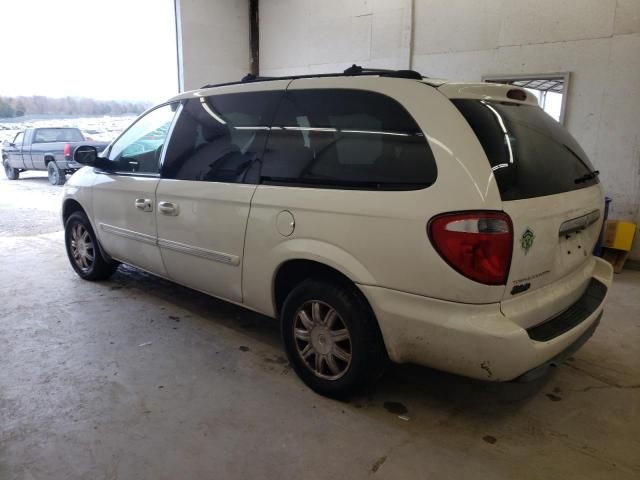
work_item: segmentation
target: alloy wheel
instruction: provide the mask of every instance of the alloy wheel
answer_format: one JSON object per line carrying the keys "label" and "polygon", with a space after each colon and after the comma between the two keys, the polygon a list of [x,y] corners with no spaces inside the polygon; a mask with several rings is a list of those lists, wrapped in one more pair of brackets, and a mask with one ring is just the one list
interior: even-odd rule
{"label": "alloy wheel", "polygon": [[95,247],[92,239],[87,229],[81,223],[76,223],[72,226],[70,246],[73,258],[78,268],[84,272],[88,272],[94,264],[95,258]]}
{"label": "alloy wheel", "polygon": [[326,303],[318,300],[308,300],[296,312],[293,324],[293,331],[297,352],[305,365],[313,374],[320,378],[331,380],[336,380],[345,375],[351,364],[352,353],[351,336],[346,324],[336,310]]}

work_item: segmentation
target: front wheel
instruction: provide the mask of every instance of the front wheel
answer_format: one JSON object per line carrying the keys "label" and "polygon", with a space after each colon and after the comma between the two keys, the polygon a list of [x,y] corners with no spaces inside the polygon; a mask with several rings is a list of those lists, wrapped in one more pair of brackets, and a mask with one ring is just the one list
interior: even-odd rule
{"label": "front wheel", "polygon": [[66,176],[64,171],[58,167],[55,161],[50,161],[47,166],[48,176],[49,182],[53,185],[63,185],[66,180]]}
{"label": "front wheel", "polygon": [[97,239],[89,221],[85,214],[81,212],[74,212],[67,220],[65,224],[65,244],[67,255],[72,267],[81,278],[92,281],[108,279],[117,269],[118,263],[104,258],[100,250]]}
{"label": "front wheel", "polygon": [[19,170],[10,166],[8,160],[5,159],[3,163],[6,176],[9,180],[17,180],[19,177]]}
{"label": "front wheel", "polygon": [[289,361],[300,378],[312,389],[318,393],[333,398],[344,398],[360,390],[378,379],[388,361],[385,347],[375,318],[364,298],[353,286],[346,283],[312,279],[308,279],[292,290],[285,300],[281,316],[282,337]]}

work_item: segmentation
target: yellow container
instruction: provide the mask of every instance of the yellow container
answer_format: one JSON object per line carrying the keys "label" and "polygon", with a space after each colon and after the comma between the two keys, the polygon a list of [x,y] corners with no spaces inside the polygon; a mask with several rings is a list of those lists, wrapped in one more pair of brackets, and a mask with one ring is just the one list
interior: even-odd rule
{"label": "yellow container", "polygon": [[603,246],[607,248],[611,248],[624,251],[630,251],[633,241],[637,225],[630,222],[615,220],[608,220],[604,230],[603,241]]}

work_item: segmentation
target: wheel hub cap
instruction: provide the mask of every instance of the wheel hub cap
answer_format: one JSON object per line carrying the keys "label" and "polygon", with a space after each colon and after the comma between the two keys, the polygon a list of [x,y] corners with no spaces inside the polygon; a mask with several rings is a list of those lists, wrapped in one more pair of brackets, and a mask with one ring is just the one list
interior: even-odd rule
{"label": "wheel hub cap", "polygon": [[311,330],[311,343],[314,350],[321,354],[325,355],[330,353],[333,347],[334,343],[329,332],[327,328],[322,326],[317,326]]}
{"label": "wheel hub cap", "polygon": [[350,368],[352,353],[350,333],[345,323],[336,310],[326,303],[318,300],[312,300],[304,303],[296,313],[294,324],[294,336],[297,352],[306,367],[316,376],[324,379],[335,380],[343,376]]}

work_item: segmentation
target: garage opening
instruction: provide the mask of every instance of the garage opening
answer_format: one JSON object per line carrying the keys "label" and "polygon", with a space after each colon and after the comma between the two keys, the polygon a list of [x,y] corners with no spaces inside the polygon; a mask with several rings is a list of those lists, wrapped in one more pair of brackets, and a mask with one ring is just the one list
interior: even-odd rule
{"label": "garage opening", "polygon": [[486,76],[482,79],[488,82],[505,84],[517,86],[525,89],[534,95],[537,99],[540,106],[543,110],[557,121],[564,124],[565,120],[567,91],[569,82],[570,73],[562,73],[558,74],[549,74],[518,76],[498,76],[500,77]]}

